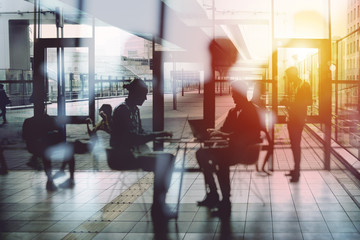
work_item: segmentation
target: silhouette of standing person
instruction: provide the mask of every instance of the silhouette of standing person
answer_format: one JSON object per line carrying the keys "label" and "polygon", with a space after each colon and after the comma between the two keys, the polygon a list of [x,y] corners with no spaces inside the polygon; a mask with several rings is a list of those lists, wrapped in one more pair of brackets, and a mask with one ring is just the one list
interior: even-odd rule
{"label": "silhouette of standing person", "polygon": [[294,169],[284,175],[291,176],[290,182],[298,182],[300,175],[301,149],[301,138],[304,127],[307,114],[307,106],[312,105],[312,96],[310,84],[306,82],[301,80],[298,76],[298,69],[295,67],[288,67],[285,71],[286,78],[288,82],[290,88],[289,99],[285,100],[284,104],[287,108],[288,114],[288,120],[287,125],[293,157],[294,163]]}
{"label": "silhouette of standing person", "polygon": [[7,123],[6,116],[6,105],[10,104],[11,102],[6,93],[4,89],[4,85],[2,84],[0,84],[0,108],[1,112],[0,117],[2,116],[3,120],[3,124],[5,124]]}
{"label": "silhouette of standing person", "polygon": [[169,188],[174,164],[174,157],[172,154],[158,151],[151,151],[146,143],[153,140],[158,137],[172,137],[172,133],[164,131],[158,132],[147,132],[143,130],[138,106],[141,106],[147,98],[148,89],[144,81],[140,79],[135,79],[124,87],[129,93],[124,102],[117,106],[114,110],[112,118],[112,129],[110,139],[110,144],[114,152],[110,159],[113,159],[110,167],[114,169],[124,170],[131,169],[141,169],[154,172],[154,185],[153,202],[151,212],[154,220],[160,219],[161,220],[175,218],[177,217],[176,213],[172,212],[165,202],[167,192]]}

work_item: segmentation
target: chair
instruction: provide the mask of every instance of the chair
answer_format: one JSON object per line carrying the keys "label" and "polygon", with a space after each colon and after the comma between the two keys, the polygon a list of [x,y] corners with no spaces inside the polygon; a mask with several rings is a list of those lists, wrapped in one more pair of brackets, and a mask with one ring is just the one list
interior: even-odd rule
{"label": "chair", "polygon": [[[109,147],[108,146],[105,150],[106,152],[106,156],[108,165],[110,169],[117,171],[135,171],[137,176],[136,178],[137,178],[136,184],[138,185],[140,193],[143,193],[147,188],[142,186],[142,184],[140,181],[141,178],[138,173],[143,170],[140,168],[138,168],[131,165],[131,161],[122,161],[122,164],[119,164],[119,155],[116,149]],[[145,211],[147,209],[145,201],[143,194],[141,194],[141,196],[143,200],[143,205]],[[119,181],[121,182],[125,182],[123,178],[122,180],[119,175]],[[125,186],[130,189],[131,186]]]}
{"label": "chair", "polygon": [[264,134],[262,134],[261,142],[256,144],[248,145],[245,150],[245,155],[242,157],[241,161],[237,164],[249,165],[251,165],[255,164],[256,170],[257,172],[261,171],[259,169],[259,161],[260,153],[262,150],[266,150],[267,152],[262,165],[261,170],[262,171],[268,174],[269,174],[265,169],[265,165],[269,160],[272,153],[273,144],[269,134],[268,133],[264,128],[260,131]]}

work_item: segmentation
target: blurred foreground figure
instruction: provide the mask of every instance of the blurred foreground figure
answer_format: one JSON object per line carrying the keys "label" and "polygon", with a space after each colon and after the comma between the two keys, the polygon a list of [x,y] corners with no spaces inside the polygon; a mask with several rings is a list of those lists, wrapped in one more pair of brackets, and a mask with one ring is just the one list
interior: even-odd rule
{"label": "blurred foreground figure", "polygon": [[290,67],[285,70],[286,78],[288,84],[290,88],[289,99],[285,100],[283,104],[287,107],[288,115],[288,120],[287,125],[294,162],[294,169],[285,175],[287,176],[291,176],[290,182],[298,182],[300,175],[301,149],[301,138],[304,127],[307,114],[307,106],[312,105],[312,96],[310,84],[306,82],[301,80],[298,76],[298,71],[296,67]]}
{"label": "blurred foreground figure", "polygon": [[68,162],[70,174],[70,178],[60,186],[65,188],[74,186],[74,177],[75,165],[73,144],[67,143],[63,141],[63,138],[55,121],[54,118],[50,117],[44,110],[44,114],[40,116],[28,118],[23,122],[22,133],[23,138],[26,142],[27,150],[32,153],[34,158],[41,158],[43,162],[44,168],[47,178],[46,189],[49,191],[57,191],[57,186],[53,183],[52,169],[52,165],[51,161]]}
{"label": "blurred foreground figure", "polygon": [[172,137],[171,133],[166,131],[158,132],[145,132],[142,127],[138,105],[141,106],[147,98],[148,89],[144,81],[140,79],[136,79],[123,87],[129,91],[129,94],[125,101],[116,107],[113,113],[112,122],[112,128],[110,140],[110,144],[112,148],[109,164],[112,169],[124,170],[141,169],[154,172],[154,187],[152,211],[152,216],[154,220],[165,220],[177,217],[175,213],[171,211],[165,202],[167,192],[169,188],[173,170],[174,162],[174,157],[172,154],[158,151],[151,151],[146,143],[153,140],[158,137]]}

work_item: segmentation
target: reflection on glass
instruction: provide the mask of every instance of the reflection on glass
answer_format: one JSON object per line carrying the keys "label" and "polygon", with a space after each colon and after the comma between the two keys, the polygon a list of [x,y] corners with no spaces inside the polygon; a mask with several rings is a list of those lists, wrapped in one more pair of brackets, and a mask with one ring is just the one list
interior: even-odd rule
{"label": "reflection on glass", "polygon": [[313,98],[313,102],[312,106],[308,108],[308,116],[318,115],[319,101],[319,58],[318,49],[312,48],[279,48],[278,54],[279,58],[278,65],[279,78],[278,85],[278,97],[280,109],[279,114],[283,115],[281,109],[285,109],[282,105],[282,100],[291,97],[291,88],[286,80],[285,73],[285,69],[291,66],[297,67],[299,74],[299,78],[309,83],[312,89]]}
{"label": "reflection on glass", "polygon": [[297,38],[320,39],[327,39],[329,36],[328,7],[329,9],[328,0],[306,0],[298,1],[278,0],[274,0],[274,4],[275,38]]}

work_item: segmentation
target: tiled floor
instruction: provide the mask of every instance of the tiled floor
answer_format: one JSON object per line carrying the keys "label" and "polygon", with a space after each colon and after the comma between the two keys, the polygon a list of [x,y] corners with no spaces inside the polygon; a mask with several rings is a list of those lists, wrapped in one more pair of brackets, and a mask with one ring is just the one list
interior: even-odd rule
{"label": "tiled floor", "polygon": [[[214,216],[205,208],[196,207],[195,201],[203,199],[204,191],[202,174],[195,172],[186,172],[184,176],[178,221],[169,221],[167,239],[301,239],[360,239],[360,209],[357,204],[360,198],[359,182],[355,180],[344,170],[325,171],[321,170],[303,170],[299,183],[290,183],[281,170],[274,171],[271,176],[238,166],[232,169],[232,214],[229,222],[225,222]],[[44,188],[46,179],[42,172],[24,171],[11,171],[8,175],[0,177],[1,191],[0,239],[151,239],[155,239],[153,225],[149,212],[152,200],[152,173],[137,172],[89,171],[80,171],[76,173],[76,185],[74,189],[61,189],[54,193],[47,193]],[[180,173],[175,171],[167,201],[174,207],[178,196]],[[188,163],[191,164],[193,156],[192,151],[188,154]],[[64,181],[66,177],[57,180],[57,184]],[[179,158],[178,165],[182,162]]]}

